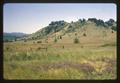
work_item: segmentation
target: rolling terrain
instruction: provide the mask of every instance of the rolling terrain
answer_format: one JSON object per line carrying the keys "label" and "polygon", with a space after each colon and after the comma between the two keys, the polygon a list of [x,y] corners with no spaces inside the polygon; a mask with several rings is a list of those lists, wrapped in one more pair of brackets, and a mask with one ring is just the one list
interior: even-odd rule
{"label": "rolling terrain", "polygon": [[114,20],[110,19],[111,20],[105,22],[99,19],[100,20],[98,20],[94,18],[89,18],[88,20],[82,19],[77,20],[79,21],[68,23],[64,21],[58,21],[52,22],[47,26],[32,34],[26,37],[18,38],[18,40],[13,42],[5,42],[4,45],[4,79],[66,79],[93,80],[98,80],[111,79],[115,79],[117,78],[116,71],[116,36],[117,31],[116,28],[116,23]]}
{"label": "rolling terrain", "polygon": [[17,38],[25,37],[29,35],[29,34],[22,33],[18,32],[6,33],[6,31],[3,35],[3,38],[4,42],[8,42],[17,40]]}

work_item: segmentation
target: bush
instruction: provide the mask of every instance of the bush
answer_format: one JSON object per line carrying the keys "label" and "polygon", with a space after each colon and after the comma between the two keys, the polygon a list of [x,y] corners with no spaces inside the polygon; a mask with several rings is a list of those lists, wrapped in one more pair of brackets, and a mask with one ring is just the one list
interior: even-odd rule
{"label": "bush", "polygon": [[42,43],[42,41],[37,41],[37,43]]}
{"label": "bush", "polygon": [[75,38],[74,41],[74,43],[77,43],[75,44],[79,43],[79,39],[77,38]]}
{"label": "bush", "polygon": [[75,33],[75,36],[77,36],[77,33]]}
{"label": "bush", "polygon": [[64,49],[64,46],[61,47]]}
{"label": "bush", "polygon": [[114,33],[114,31],[111,31],[111,33]]}
{"label": "bush", "polygon": [[54,40],[55,44],[57,41],[56,37]]}
{"label": "bush", "polygon": [[84,36],[86,36],[85,32],[83,35]]}
{"label": "bush", "polygon": [[62,39],[62,36],[60,36],[60,39]]}
{"label": "bush", "polygon": [[111,29],[115,31],[118,29],[114,26],[112,26]]}

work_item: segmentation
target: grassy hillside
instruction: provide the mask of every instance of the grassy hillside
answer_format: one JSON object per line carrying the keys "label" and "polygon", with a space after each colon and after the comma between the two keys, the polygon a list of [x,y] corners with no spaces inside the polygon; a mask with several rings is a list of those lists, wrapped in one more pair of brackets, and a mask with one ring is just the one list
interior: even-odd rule
{"label": "grassy hillside", "polygon": [[[53,22],[46,28],[44,28],[27,37],[20,41],[10,42],[4,43],[4,79],[73,79],[86,80],[91,79],[98,80],[111,79],[115,79],[117,78],[116,63],[116,57],[117,59],[116,52],[116,31],[115,27],[112,26],[116,26],[114,22],[109,21],[104,24],[101,20],[96,22],[95,18],[93,23],[90,18],[88,21],[80,20],[76,22],[74,22],[68,23],[63,21],[57,22]],[[75,43],[75,39],[76,39],[80,42]],[[109,25],[112,24],[111,26]]]}
{"label": "grassy hillside", "polygon": [[[106,31],[111,29],[111,31],[115,31],[116,33],[116,22],[112,19],[109,20],[105,22],[102,20],[94,18],[89,18],[88,20],[82,19],[77,20],[79,21],[68,23],[64,21],[57,21],[53,22],[55,21],[52,22],[47,26],[32,34],[28,37],[27,37],[23,39],[34,40],[39,39],[50,38],[54,37],[55,39],[56,35],[59,36],[64,36],[65,34],[74,33],[76,32],[80,35],[85,33],[86,35],[88,32],[88,36],[90,33],[91,35],[92,36],[91,32],[92,34],[92,31],[95,36],[97,34],[94,34],[94,31],[99,31],[97,32],[102,31],[104,32],[102,34],[105,35],[107,32]],[[102,33],[100,33],[98,33],[100,34]]]}

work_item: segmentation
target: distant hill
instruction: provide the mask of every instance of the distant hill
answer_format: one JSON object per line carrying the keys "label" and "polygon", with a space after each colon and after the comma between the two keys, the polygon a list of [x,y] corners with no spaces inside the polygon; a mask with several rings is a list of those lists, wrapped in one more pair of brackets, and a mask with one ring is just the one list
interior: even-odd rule
{"label": "distant hill", "polygon": [[3,40],[7,42],[8,41],[13,41],[18,39],[16,38],[27,37],[29,34],[22,33],[18,32],[14,32],[10,33],[5,32],[3,35]]}
{"label": "distant hill", "polygon": [[[97,35],[93,33],[97,32],[101,34],[106,34],[103,32],[107,30],[110,31],[112,30],[116,32],[116,22],[112,19],[107,20],[109,21],[104,22],[103,20],[94,18],[89,18],[88,20],[82,19],[77,20],[79,21],[69,23],[64,21],[65,20],[57,21],[53,21],[47,26],[28,36],[29,37],[25,37],[22,39],[34,40],[38,39],[53,38],[61,36],[64,36],[68,34],[72,34],[77,33],[78,35],[82,34],[86,34],[84,33],[88,34],[93,35],[91,34]],[[101,32],[103,33],[100,33]]]}

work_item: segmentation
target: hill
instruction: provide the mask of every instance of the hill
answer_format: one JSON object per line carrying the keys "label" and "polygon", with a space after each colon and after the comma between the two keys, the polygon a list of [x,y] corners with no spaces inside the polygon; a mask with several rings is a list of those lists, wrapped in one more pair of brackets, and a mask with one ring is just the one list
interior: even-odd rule
{"label": "hill", "polygon": [[5,32],[3,35],[3,40],[7,42],[8,41],[13,41],[17,39],[18,38],[19,38],[29,35],[27,34],[18,32],[14,32],[10,33]]}
{"label": "hill", "polygon": [[87,20],[83,19],[79,19],[78,21],[69,23],[64,21],[56,21],[52,22],[47,26],[32,34],[27,36],[28,37],[22,37],[16,40],[23,40],[21,41],[10,42],[4,43],[4,61],[4,78],[7,79],[19,79],[17,80],[22,79],[22,80],[29,79],[37,80],[42,79],[61,79],[65,79],[92,80],[108,80],[112,79],[112,80],[117,78],[116,63],[117,58],[116,43],[116,23],[114,20],[110,19],[111,20],[105,22],[99,19],[100,20],[98,20],[94,18],[91,18]]}
{"label": "hill", "polygon": [[[77,38],[81,38],[86,36],[86,39],[88,36],[88,39],[92,38],[96,38],[100,37],[99,38],[104,36],[104,37],[106,36],[107,38],[107,35],[110,36],[112,32],[113,33],[115,32],[116,34],[116,22],[112,19],[107,20],[109,21],[104,22],[103,20],[94,18],[89,18],[88,20],[82,19],[77,20],[79,21],[73,22],[73,21],[70,23],[63,21],[65,20],[57,21],[53,21],[47,26],[30,35],[27,37],[22,38],[24,41],[24,39],[29,40],[40,40],[50,42],[52,42],[56,40],[60,40],[57,42],[62,42],[66,40],[66,42],[72,42],[71,39],[73,40],[73,39],[77,37]],[[63,38],[62,39],[62,40],[59,39]]]}

